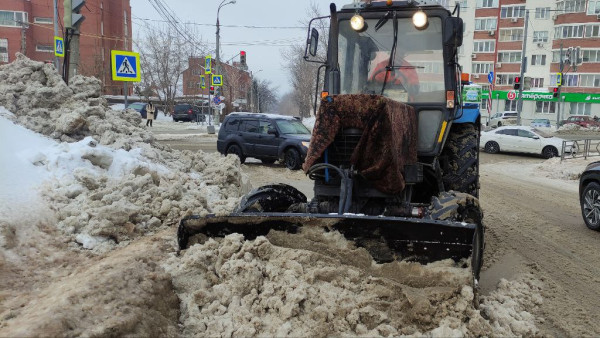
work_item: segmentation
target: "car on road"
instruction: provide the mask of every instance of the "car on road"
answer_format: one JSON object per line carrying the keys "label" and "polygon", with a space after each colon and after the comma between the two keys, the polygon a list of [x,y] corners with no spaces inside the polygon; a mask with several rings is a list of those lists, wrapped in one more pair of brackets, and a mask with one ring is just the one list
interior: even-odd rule
{"label": "car on road", "polygon": [[517,116],[517,112],[511,111],[506,111],[502,112],[499,112],[493,115],[488,123],[488,126],[495,128],[495,127],[499,127],[507,125],[515,125],[516,123]]}
{"label": "car on road", "polygon": [[596,127],[600,127],[600,123],[590,116],[586,115],[574,115],[569,117],[565,120],[562,120],[560,123],[561,126],[569,124],[575,124],[585,128]]}
{"label": "car on road", "polygon": [[176,104],[173,111],[172,116],[174,122],[184,121],[193,122],[197,121],[197,118],[204,122],[204,116],[202,112],[200,107],[190,104]]}
{"label": "car on road", "polygon": [[135,102],[137,103],[132,103],[127,106],[127,109],[133,109],[140,113],[142,118],[145,119],[147,118],[146,105],[146,103],[140,102]]}
{"label": "car on road", "polygon": [[582,216],[587,227],[593,230],[600,231],[600,161],[589,164],[583,172],[580,178],[579,185],[579,193]]}
{"label": "car on road", "polygon": [[281,159],[288,169],[295,170],[300,168],[307,154],[311,133],[301,121],[293,117],[273,114],[243,113],[231,113],[225,117],[218,134],[217,149],[221,154],[236,154],[242,163],[249,157],[260,159],[264,164],[271,164]]}
{"label": "car on road", "polygon": [[550,120],[549,119],[541,118],[539,119],[534,119],[530,124],[531,127],[536,128],[534,127],[539,127],[550,128],[551,126]]}
{"label": "car on road", "polygon": [[[487,153],[509,152],[539,154],[545,158],[557,157],[561,155],[563,140],[562,138],[554,137],[538,129],[525,126],[506,126],[481,133],[480,145]],[[571,146],[567,146],[565,152],[571,152]]]}

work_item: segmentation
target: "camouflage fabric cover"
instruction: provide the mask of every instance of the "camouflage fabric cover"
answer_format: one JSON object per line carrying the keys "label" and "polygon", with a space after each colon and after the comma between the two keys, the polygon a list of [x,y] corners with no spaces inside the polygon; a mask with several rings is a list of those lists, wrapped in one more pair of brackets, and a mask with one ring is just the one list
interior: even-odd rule
{"label": "camouflage fabric cover", "polygon": [[414,164],[417,160],[417,138],[418,126],[416,114],[413,107],[378,95],[360,94],[347,94],[328,97],[322,101],[316,119],[307,156],[303,168],[306,173],[312,165],[319,162],[324,151],[333,141],[338,132],[347,128],[358,128],[364,131],[351,157],[350,161],[362,176],[371,182],[373,186],[382,192],[390,194],[398,194],[404,190],[405,184],[403,173],[405,164]]}

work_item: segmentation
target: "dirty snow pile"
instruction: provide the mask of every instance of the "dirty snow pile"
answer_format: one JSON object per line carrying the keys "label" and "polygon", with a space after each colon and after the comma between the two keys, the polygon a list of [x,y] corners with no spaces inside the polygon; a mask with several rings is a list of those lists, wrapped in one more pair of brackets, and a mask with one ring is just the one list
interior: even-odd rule
{"label": "dirty snow pile", "polygon": [[52,65],[30,60],[19,54],[15,62],[0,67],[0,104],[13,114],[4,114],[9,120],[56,141],[20,155],[40,171],[55,173],[45,183],[42,193],[58,217],[58,227],[75,241],[89,250],[101,244],[110,246],[124,242],[156,229],[162,225],[172,225],[186,213],[204,214],[209,213],[225,214],[231,211],[242,193],[243,176],[235,158],[211,154],[174,151],[163,146],[142,126],[139,114],[133,110],[115,111],[108,108],[105,100],[100,97],[101,89],[99,80],[76,75],[67,87]]}
{"label": "dirty snow pile", "polygon": [[166,268],[173,276],[174,287],[181,300],[181,321],[184,325],[184,336],[374,336],[422,335],[439,337],[456,336],[532,336],[538,332],[533,315],[529,312],[541,304],[541,284],[530,276],[524,276],[518,281],[503,281],[500,289],[484,299],[479,311],[472,306],[473,290],[468,286],[469,273],[450,260],[423,266],[417,263],[398,262],[386,264],[375,264],[366,250],[353,247],[338,233],[292,235],[272,231],[267,237],[259,237],[253,241],[245,241],[241,235],[233,234],[218,240],[210,239],[201,245],[192,245],[182,256],[170,260]]}

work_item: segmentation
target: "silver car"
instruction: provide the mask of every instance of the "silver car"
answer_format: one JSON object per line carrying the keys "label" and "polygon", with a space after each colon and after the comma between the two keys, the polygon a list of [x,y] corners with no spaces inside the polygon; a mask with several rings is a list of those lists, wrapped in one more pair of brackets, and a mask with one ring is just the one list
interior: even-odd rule
{"label": "silver car", "polygon": [[550,120],[542,118],[543,119],[534,119],[530,124],[531,127],[541,127],[550,128],[551,126]]}

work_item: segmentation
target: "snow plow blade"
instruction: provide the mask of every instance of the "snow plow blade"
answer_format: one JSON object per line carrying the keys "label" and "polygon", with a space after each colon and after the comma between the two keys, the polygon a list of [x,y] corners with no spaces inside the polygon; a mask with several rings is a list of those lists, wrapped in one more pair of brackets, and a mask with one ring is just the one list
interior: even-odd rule
{"label": "snow plow blade", "polygon": [[179,250],[187,249],[192,236],[202,234],[208,237],[222,237],[234,233],[243,234],[247,240],[252,240],[259,236],[266,236],[271,229],[295,233],[305,226],[317,226],[329,231],[337,230],[358,246],[366,248],[376,261],[382,263],[397,260],[416,261],[425,264],[431,262],[450,258],[457,261],[471,257],[474,277],[478,280],[483,250],[483,226],[479,224],[400,217],[322,214],[278,213],[235,213],[228,216],[192,216],[181,219],[178,230],[178,240]]}

